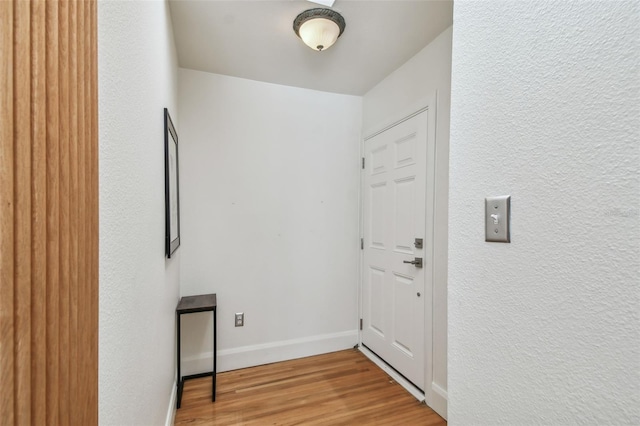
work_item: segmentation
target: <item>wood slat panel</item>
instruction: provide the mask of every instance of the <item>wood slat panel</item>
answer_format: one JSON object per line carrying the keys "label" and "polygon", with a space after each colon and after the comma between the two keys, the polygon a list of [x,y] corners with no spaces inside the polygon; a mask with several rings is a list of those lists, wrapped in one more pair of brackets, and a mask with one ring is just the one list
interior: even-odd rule
{"label": "wood slat panel", "polygon": [[95,372],[95,379],[91,385],[89,406],[96,408],[90,412],[89,424],[98,424],[98,398],[99,394],[98,379],[99,357],[99,336],[98,332],[99,316],[99,184],[99,160],[98,153],[99,147],[98,142],[99,138],[98,119],[98,72],[97,1],[91,1],[89,15],[90,41],[89,45],[90,69],[90,89],[89,96],[91,132],[90,157],[89,161],[90,171],[89,181],[91,185],[89,192],[91,202],[90,211],[94,213],[91,217],[90,245],[87,252],[91,253],[89,280],[92,284],[89,293],[87,307],[90,313],[89,319],[91,324],[97,325],[92,329],[91,342],[86,355],[91,361],[89,371]]}
{"label": "wood slat panel", "polygon": [[[85,131],[85,52],[84,21],[85,1],[77,1],[76,6],[76,53],[75,57],[76,63],[76,73],[77,89],[75,105],[77,109],[76,114],[77,125],[76,132],[76,160],[77,186],[76,208],[78,220],[76,221],[77,245],[77,275],[75,289],[75,328],[77,335],[77,343],[87,341],[89,335],[87,328],[81,325],[87,323],[84,313],[86,305],[86,287],[88,283],[86,275],[87,267],[86,247],[87,243],[86,212],[86,172],[85,149],[87,137]],[[88,392],[87,381],[81,376],[76,376],[76,388],[78,404],[74,406],[76,410],[74,423],[81,424],[86,424],[86,412],[85,408],[88,403]],[[83,354],[78,343],[74,347],[75,365],[79,366],[81,371],[86,371],[87,365],[87,359]]]}
{"label": "wood slat panel", "polygon": [[70,321],[70,304],[69,291],[71,278],[70,245],[70,194],[71,190],[70,161],[70,123],[69,119],[70,109],[70,88],[69,51],[69,18],[70,8],[69,1],[63,0],[58,3],[59,7],[59,36],[58,41],[59,71],[59,144],[60,166],[59,170],[60,182],[59,190],[60,194],[59,205],[60,225],[59,252],[60,256],[59,317],[59,345],[60,349],[58,390],[60,403],[59,422],[64,425],[70,424],[69,409],[68,405],[61,402],[71,399],[69,349],[71,340]]}
{"label": "wood slat panel", "polygon": [[300,424],[331,425],[341,424],[412,425],[444,426],[447,422],[429,408],[421,404],[362,354],[356,349],[218,374],[218,389],[216,403],[211,402],[211,377],[186,381],[181,408],[177,411],[175,425],[263,425],[267,424],[288,425]]}
{"label": "wood slat panel", "polygon": [[47,194],[46,169],[47,154],[46,145],[46,27],[45,4],[43,0],[33,0],[31,4],[31,91],[32,137],[31,178],[32,230],[31,234],[32,256],[31,301],[31,422],[36,425],[46,423],[46,378],[47,358],[46,335],[46,308],[46,285],[47,247],[46,240]]}
{"label": "wood slat panel", "polygon": [[0,391],[0,412],[4,421],[11,425],[15,422],[14,405],[15,383],[13,379],[15,366],[14,345],[15,322],[14,315],[14,138],[13,77],[13,37],[14,27],[13,23],[14,7],[14,2],[0,1],[0,65],[0,172],[0,230],[0,377],[4,378]]}
{"label": "wood slat panel", "polygon": [[47,122],[47,164],[46,168],[47,186],[47,283],[46,317],[47,325],[46,335],[47,353],[46,390],[47,397],[46,406],[46,424],[54,426],[59,424],[59,413],[60,407],[58,395],[60,354],[59,335],[60,274],[59,229],[60,222],[59,207],[60,196],[59,185],[59,170],[60,166],[59,149],[59,103],[58,22],[58,1],[47,1],[46,6],[46,35],[47,51],[46,60],[47,74],[46,78]]}
{"label": "wood slat panel", "polygon": [[[98,194],[97,153],[98,143],[85,143],[85,153],[83,162],[86,166],[84,178],[85,185],[85,246],[84,250],[86,254],[83,302],[83,323],[98,324],[98,285],[98,256],[98,215],[93,216],[87,213],[98,210],[97,198]],[[92,68],[97,62],[97,45],[92,45],[95,33],[89,29],[94,28],[94,13],[96,13],[95,2],[84,2],[84,28],[82,32],[84,39],[84,81],[85,141],[98,141],[97,124],[97,68]],[[82,340],[88,343],[89,350],[83,352],[84,370],[97,372],[98,366],[98,330],[84,327],[86,333]],[[98,424],[97,411],[89,409],[97,405],[98,393],[98,386],[97,381],[85,381],[84,393],[86,395],[82,420],[84,424]],[[93,162],[94,154],[96,162]]]}
{"label": "wood slat panel", "polygon": [[14,180],[14,200],[15,204],[14,217],[15,292],[14,296],[15,310],[15,379],[16,386],[15,419],[18,424],[31,424],[31,283],[31,124],[31,72],[30,49],[31,27],[30,2],[20,1],[14,3],[14,61]]}
{"label": "wood slat panel", "polygon": [[[69,109],[69,149],[70,181],[69,186],[70,238],[70,262],[69,301],[69,322],[70,338],[68,352],[70,397],[79,398],[78,373],[78,314],[79,258],[79,239],[75,237],[79,235],[79,178],[78,169],[79,165],[78,148],[78,63],[78,1],[74,0],[69,3],[69,74],[70,78],[69,91],[70,104]],[[74,404],[68,407],[70,424],[81,424],[79,414],[80,404]]]}
{"label": "wood slat panel", "polygon": [[2,57],[0,84],[0,251],[0,372],[2,379],[0,390],[1,424],[6,425],[41,424],[97,424],[98,290],[97,53],[96,0],[54,1],[30,0],[26,1],[0,1],[0,46]]}

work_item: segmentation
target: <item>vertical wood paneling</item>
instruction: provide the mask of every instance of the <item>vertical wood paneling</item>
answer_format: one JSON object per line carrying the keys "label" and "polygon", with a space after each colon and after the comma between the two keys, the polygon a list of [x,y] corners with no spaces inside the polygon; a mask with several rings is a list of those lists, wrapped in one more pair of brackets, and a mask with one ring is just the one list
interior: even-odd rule
{"label": "vertical wood paneling", "polygon": [[[94,296],[97,292],[92,291],[92,282],[98,282],[97,274],[94,278],[94,259],[97,259],[98,246],[92,243],[97,240],[98,233],[97,215],[95,221],[88,212],[98,209],[94,201],[98,193],[97,176],[91,168],[97,169],[97,164],[93,165],[92,158],[93,152],[98,150],[97,144],[84,144],[84,158],[82,162],[85,166],[84,174],[85,190],[84,202],[85,210],[84,218],[85,236],[84,242],[85,246],[84,252],[86,256],[84,263],[85,267],[82,306],[83,311],[82,323],[92,323],[93,317]],[[98,97],[92,93],[93,82],[97,83],[97,79],[91,79],[92,68],[94,53],[92,42],[93,34],[90,30],[92,26],[93,3],[84,2],[84,9],[83,18],[84,22],[82,34],[84,41],[83,57],[84,77],[84,134],[85,140],[94,140],[93,127],[94,120],[97,129],[97,114],[94,118],[93,112],[92,101]],[[97,359],[98,336],[97,331],[84,327],[85,334],[82,341],[93,342],[91,346],[96,349],[83,352],[84,371],[98,370]],[[98,391],[97,383],[85,382],[84,393],[86,397],[82,419],[83,424],[92,424],[97,423],[97,412],[85,409],[92,406],[92,401],[97,401]],[[96,232],[92,232],[94,225]],[[97,140],[97,132],[94,139]],[[95,266],[97,273],[97,262]]]}
{"label": "vertical wood paneling", "polygon": [[59,313],[60,264],[59,241],[60,236],[59,227],[60,222],[59,209],[60,194],[59,189],[59,170],[60,166],[59,153],[59,97],[58,30],[58,2],[49,0],[46,4],[46,43],[48,47],[46,57],[46,67],[48,71],[46,77],[47,121],[47,163],[46,167],[47,189],[47,288],[46,313],[47,328],[46,332],[47,356],[46,383],[46,424],[54,426],[59,424],[59,400],[58,396],[59,376]]}
{"label": "vertical wood paneling", "polygon": [[31,19],[30,13],[31,2],[17,1],[14,5],[14,25],[14,125],[14,198],[15,208],[14,213],[15,293],[14,297],[15,309],[15,372],[16,392],[15,415],[17,424],[31,424],[31,267],[31,101],[30,81],[31,69],[30,53]]}
{"label": "vertical wood paneling", "polygon": [[47,254],[46,233],[47,199],[46,162],[47,158],[46,141],[46,29],[45,4],[43,0],[34,0],[31,4],[31,89],[32,138],[31,177],[32,229],[31,239],[32,251],[31,306],[31,344],[32,348],[31,365],[31,420],[33,425],[46,424],[46,370],[47,364],[46,331],[46,279]]}
{"label": "vertical wood paneling", "polygon": [[92,330],[91,343],[87,356],[92,360],[88,371],[95,371],[96,376],[90,390],[91,396],[89,407],[95,406],[94,410],[89,409],[89,424],[98,424],[98,403],[99,389],[98,384],[99,352],[99,336],[98,332],[99,316],[99,196],[99,175],[98,142],[99,138],[98,127],[98,72],[97,1],[91,1],[89,13],[90,42],[89,47],[90,67],[89,80],[91,89],[89,94],[91,114],[89,120],[91,129],[90,140],[94,142],[90,144],[90,171],[89,180],[91,187],[89,191],[91,203],[90,207],[91,215],[90,230],[90,245],[87,249],[91,256],[89,279],[91,283],[88,307],[90,313],[89,322],[96,325]]}
{"label": "vertical wood paneling", "polygon": [[15,423],[15,410],[14,399],[15,389],[14,370],[15,366],[14,341],[15,320],[14,315],[14,174],[14,137],[13,78],[13,71],[14,63],[13,58],[14,6],[13,2],[0,1],[0,78],[0,266],[0,376],[3,380],[0,392],[0,412],[2,416],[2,421],[10,425]]}
{"label": "vertical wood paneling", "polygon": [[[78,167],[78,40],[77,32],[78,26],[78,1],[71,1],[69,13],[69,73],[70,77],[69,94],[70,101],[69,118],[69,134],[70,184],[69,196],[70,222],[70,235],[78,236],[79,223],[78,200],[78,186],[79,182]],[[80,266],[78,260],[78,238],[70,238],[70,264],[78,266],[70,268],[69,299],[70,316],[69,320],[70,338],[68,350],[69,356],[69,381],[71,396],[76,398],[81,397],[78,393],[78,349],[77,345],[78,327],[78,278]],[[75,404],[69,407],[70,424],[81,424],[78,414],[79,410],[79,404]]]}
{"label": "vertical wood paneling", "polygon": [[[60,349],[59,370],[59,393],[61,402],[71,399],[69,370],[69,348],[71,339],[69,290],[71,273],[70,252],[70,205],[69,201],[70,187],[70,166],[69,151],[70,129],[69,115],[70,107],[69,90],[70,82],[69,59],[69,17],[70,9],[68,0],[59,1],[59,81],[60,93],[59,113],[60,121],[59,125],[60,185],[60,199],[59,203],[60,225],[60,273],[59,302],[59,341]],[[68,405],[61,403],[59,415],[60,424],[65,425],[70,424],[69,411]]]}
{"label": "vertical wood paneling", "polygon": [[[78,250],[77,256],[78,270],[76,285],[76,300],[80,302],[75,304],[76,308],[75,328],[80,342],[85,341],[88,337],[87,328],[80,326],[86,322],[83,314],[84,308],[86,280],[86,251],[83,247],[86,243],[86,215],[85,202],[86,196],[85,161],[84,154],[86,145],[80,142],[86,139],[84,116],[85,109],[84,100],[85,78],[83,57],[85,40],[84,35],[84,1],[77,2],[76,17],[76,62],[77,100],[75,104],[77,109],[76,115],[77,119],[76,154],[77,192],[76,205],[78,221],[77,220]],[[85,381],[76,377],[77,382],[78,398],[77,410],[75,424],[87,424],[84,415],[84,407],[87,403],[88,391]],[[79,345],[75,345],[76,364],[83,370],[87,367],[86,359],[80,350]]]}
{"label": "vertical wood paneling", "polygon": [[0,46],[2,57],[0,83],[0,251],[0,371],[2,382],[0,389],[1,424],[6,425],[39,424],[97,424],[98,284],[97,57],[96,0],[51,1],[31,0],[27,1],[0,1]]}

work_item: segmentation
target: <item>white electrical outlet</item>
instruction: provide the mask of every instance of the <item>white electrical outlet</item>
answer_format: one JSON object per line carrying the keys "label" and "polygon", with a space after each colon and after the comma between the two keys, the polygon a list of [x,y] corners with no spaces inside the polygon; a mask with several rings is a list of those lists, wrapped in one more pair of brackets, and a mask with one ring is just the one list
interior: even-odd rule
{"label": "white electrical outlet", "polygon": [[242,327],[244,324],[244,313],[235,313],[235,327]]}

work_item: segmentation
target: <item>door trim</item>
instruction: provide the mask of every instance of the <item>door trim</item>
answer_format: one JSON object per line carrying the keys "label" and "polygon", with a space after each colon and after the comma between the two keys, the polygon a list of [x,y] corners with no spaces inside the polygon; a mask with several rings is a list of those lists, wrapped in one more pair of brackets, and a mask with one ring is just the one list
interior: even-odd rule
{"label": "door trim", "polygon": [[364,137],[364,142],[402,123],[411,119],[412,118],[429,109],[429,106],[427,105],[412,113],[411,114],[400,119],[387,126]]}
{"label": "door trim", "polygon": [[[424,393],[416,388],[406,379],[390,367],[385,362],[362,345],[362,330],[358,329],[358,343],[362,352],[400,384],[419,401],[424,401],[430,406],[434,402],[435,392],[433,388],[433,297],[435,273],[434,265],[435,251],[435,222],[436,202],[435,195],[438,184],[436,171],[437,117],[438,91],[434,91],[431,95],[423,99],[406,110],[392,116],[374,128],[366,130],[360,144],[361,157],[364,157],[366,141],[393,127],[402,123],[425,111],[428,115],[427,142],[426,152],[427,156],[425,178],[427,180],[426,191],[425,238],[425,247],[427,251],[424,256],[425,262],[425,294],[424,301],[425,335],[424,348],[425,370],[425,388]],[[360,250],[359,274],[358,279],[358,318],[363,318],[363,287],[364,251]],[[364,236],[364,208],[363,204],[364,184],[364,170],[360,171],[359,199],[360,207],[359,226],[360,236]],[[427,185],[430,180],[434,185]]]}

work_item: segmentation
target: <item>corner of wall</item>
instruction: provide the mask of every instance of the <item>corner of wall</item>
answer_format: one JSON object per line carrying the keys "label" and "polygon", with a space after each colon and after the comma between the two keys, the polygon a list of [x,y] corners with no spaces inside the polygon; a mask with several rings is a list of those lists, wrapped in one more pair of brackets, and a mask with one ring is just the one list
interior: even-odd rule
{"label": "corner of wall", "polygon": [[180,255],[168,261],[164,255],[164,193],[163,108],[168,106],[177,124],[177,58],[173,38],[168,1],[139,2],[98,1],[99,150],[100,214],[99,376],[99,423],[106,425],[133,424],[161,424],[168,421],[175,387],[175,308],[179,295]]}
{"label": "corner of wall", "polygon": [[447,415],[447,389],[448,377],[447,364],[448,342],[447,338],[448,330],[448,216],[449,194],[449,139],[450,117],[452,43],[453,27],[449,27],[413,57],[367,93],[363,100],[363,130],[365,136],[384,128],[408,116],[428,104],[428,99],[436,99],[436,130],[435,157],[434,236],[432,341],[432,383],[427,384],[428,404],[446,419]]}

